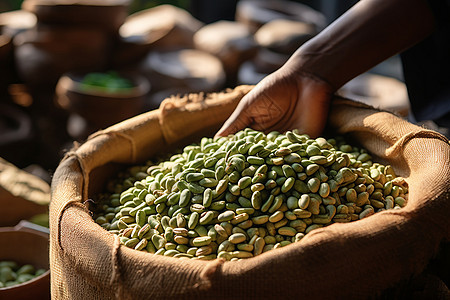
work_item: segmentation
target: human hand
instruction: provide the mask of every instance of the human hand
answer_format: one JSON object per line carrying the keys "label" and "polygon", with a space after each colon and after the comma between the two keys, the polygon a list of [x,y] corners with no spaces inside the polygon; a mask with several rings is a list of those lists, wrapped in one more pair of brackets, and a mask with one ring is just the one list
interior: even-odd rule
{"label": "human hand", "polygon": [[217,132],[216,136],[226,136],[234,133],[247,127],[266,132],[275,131],[284,132],[288,130],[298,129],[301,133],[306,133],[312,137],[316,137],[321,134],[325,126],[332,94],[332,88],[325,82],[310,74],[297,72],[285,66],[266,77],[260,82],[244,97],[243,97],[233,113],[224,124],[221,129]]}

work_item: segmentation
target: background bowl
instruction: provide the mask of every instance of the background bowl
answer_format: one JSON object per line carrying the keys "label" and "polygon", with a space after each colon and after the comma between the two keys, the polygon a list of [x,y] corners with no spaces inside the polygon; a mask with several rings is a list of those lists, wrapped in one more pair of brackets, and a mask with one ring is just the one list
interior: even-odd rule
{"label": "background bowl", "polygon": [[56,87],[56,101],[61,107],[84,121],[86,128],[84,133],[76,133],[71,135],[77,138],[85,138],[90,134],[97,130],[104,128],[139,114],[143,112],[145,101],[150,88],[150,83],[146,78],[135,73],[119,73],[120,76],[130,80],[135,87],[116,93],[111,93],[102,91],[98,89],[85,89],[81,83],[82,80],[86,74],[82,73],[66,73],[60,78]]}
{"label": "background bowl", "polygon": [[0,239],[2,242],[0,249],[0,261],[9,260],[17,262],[19,265],[28,264],[34,265],[36,269],[41,268],[47,270],[45,273],[29,281],[10,287],[0,288],[0,299],[12,299],[16,300],[27,299],[50,299],[50,281],[49,258],[49,238],[48,229],[31,223],[26,221],[22,221],[14,227],[4,227],[0,228]]}

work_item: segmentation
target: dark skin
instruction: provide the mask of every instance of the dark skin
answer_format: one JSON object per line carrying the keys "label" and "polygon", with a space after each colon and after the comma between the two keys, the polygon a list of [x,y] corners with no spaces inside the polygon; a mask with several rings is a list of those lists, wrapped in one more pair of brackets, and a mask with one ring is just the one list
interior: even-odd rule
{"label": "dark skin", "polygon": [[326,124],[330,104],[334,93],[348,81],[368,70],[384,60],[412,46],[426,38],[434,29],[434,18],[426,0],[361,0],[337,20],[312,39],[299,48],[282,67],[262,80],[241,101],[233,113],[218,132],[216,136],[227,136],[247,127],[266,132],[276,130],[281,132],[296,129],[313,137],[320,136]]}

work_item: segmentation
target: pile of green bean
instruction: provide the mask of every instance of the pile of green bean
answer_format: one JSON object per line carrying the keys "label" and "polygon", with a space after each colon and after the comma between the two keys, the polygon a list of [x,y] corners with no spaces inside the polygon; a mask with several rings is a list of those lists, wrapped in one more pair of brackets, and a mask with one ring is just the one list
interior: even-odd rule
{"label": "pile of green bean", "polygon": [[47,271],[43,269],[36,269],[33,265],[29,264],[19,265],[16,261],[6,260],[4,261],[0,261],[0,288],[9,287],[24,283],[33,279],[45,273]]}
{"label": "pile of green bean", "polygon": [[155,254],[180,258],[236,260],[255,256],[267,251],[297,242],[313,230],[330,224],[356,221],[383,210],[401,208],[406,204],[408,191],[405,181],[396,176],[391,166],[372,162],[372,157],[365,149],[349,145],[342,137],[327,139],[321,137],[312,139],[295,131],[289,131],[284,134],[273,132],[266,134],[249,128],[227,137],[201,139],[200,143],[187,146],[182,152],[156,164],[149,162],[144,166],[133,166],[109,182],[107,192],[100,194],[96,200],[97,209],[94,213],[94,220],[105,229],[119,237],[121,243],[127,247]]}

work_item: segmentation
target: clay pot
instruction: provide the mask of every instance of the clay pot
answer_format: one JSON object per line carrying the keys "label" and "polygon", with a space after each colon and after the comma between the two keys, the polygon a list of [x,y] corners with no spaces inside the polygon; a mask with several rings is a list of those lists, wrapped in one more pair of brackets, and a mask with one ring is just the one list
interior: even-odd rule
{"label": "clay pot", "polygon": [[10,162],[0,158],[0,206],[5,208],[5,210],[9,212],[0,218],[0,226],[13,226],[17,224],[22,220],[28,220],[40,214],[48,214],[48,207],[50,200],[50,185],[42,179],[23,170]]}
{"label": "clay pot", "polygon": [[50,299],[50,281],[49,258],[49,235],[46,229],[32,224],[26,221],[22,221],[14,227],[6,227],[0,228],[0,238],[3,242],[0,248],[0,261],[7,260],[11,260],[21,264],[30,264],[38,268],[47,269],[45,273],[31,280],[15,286],[0,288],[0,299],[12,299],[16,300],[35,299]]}
{"label": "clay pot", "polygon": [[350,97],[356,101],[362,102],[384,110],[390,111],[406,118],[410,111],[410,104],[408,100],[408,95],[406,85],[399,80],[391,77],[368,73],[364,73],[356,77],[347,83],[339,90],[339,94],[345,97]]}
{"label": "clay pot", "polygon": [[295,21],[292,20],[276,19],[261,26],[255,34],[255,39],[259,46],[280,54],[291,55],[303,44],[317,33],[315,30],[314,25],[303,22]]}
{"label": "clay pot", "polygon": [[85,122],[82,128],[68,133],[77,139],[84,139],[90,134],[95,131],[109,126],[134,116],[143,112],[143,108],[146,97],[150,89],[150,84],[147,79],[137,74],[129,74],[121,73],[120,75],[131,80],[134,84],[134,87],[117,93],[112,93],[101,91],[97,89],[90,90],[83,88],[81,82],[86,73],[66,73],[59,80],[56,87],[56,100],[58,104],[72,114],[72,120],[76,120]]}
{"label": "clay pot", "polygon": [[218,57],[221,61],[227,76],[228,86],[234,86],[236,83],[236,75],[241,64],[254,56],[257,50],[257,45],[249,29],[244,24],[236,22],[222,20],[206,25],[196,32],[194,36],[194,44],[197,49],[204,51]]}
{"label": "clay pot", "polygon": [[326,25],[326,19],[323,14],[306,5],[292,1],[281,0],[273,1],[247,0],[242,0],[238,2],[236,9],[236,21],[241,22],[249,26],[254,33],[263,25],[275,19],[282,19],[299,21],[314,25],[317,31],[322,30]]}
{"label": "clay pot", "polygon": [[36,26],[37,22],[37,18],[33,13],[23,10],[17,10],[1,13],[0,14],[0,31],[8,35],[13,37],[19,33],[32,28]]}
{"label": "clay pot", "polygon": [[267,48],[260,48],[254,58],[250,60],[243,63],[239,69],[238,74],[238,84],[256,84],[266,76],[280,68],[289,58],[289,55],[276,52],[271,50]]}
{"label": "clay pot", "polygon": [[258,71],[254,62],[252,61],[245,61],[241,66],[238,72],[238,84],[243,85],[255,85],[265,77],[269,74],[265,72],[258,72]]}
{"label": "clay pot", "polygon": [[13,52],[12,44],[12,40],[10,36],[6,35],[0,35],[0,62],[4,63],[11,58],[12,58],[12,50]]}
{"label": "clay pot", "polygon": [[103,68],[107,63],[109,56],[110,41],[109,37],[100,30],[94,30],[85,28],[67,27],[56,28],[42,27],[41,27],[18,34],[14,40],[14,44],[16,48],[15,55],[15,60],[20,78],[28,85],[35,89],[49,87],[54,87],[60,76],[66,72],[90,70]]}
{"label": "clay pot", "polygon": [[119,30],[120,35],[125,39],[137,40],[150,44],[155,48],[159,50],[165,50],[177,48],[187,48],[193,46],[193,36],[204,24],[196,19],[187,11],[172,5],[160,5],[155,7],[140,11],[129,16]]}
{"label": "clay pot", "polygon": [[153,92],[174,88],[184,91],[191,92],[211,92],[223,89],[226,78],[225,72],[221,61],[216,57],[204,51],[193,49],[185,49],[176,51],[160,52],[151,52],[139,67],[142,72],[152,83]]}
{"label": "clay pot", "polygon": [[24,167],[32,162],[33,158],[30,154],[34,153],[35,148],[35,130],[34,130],[31,118],[26,112],[17,105],[10,103],[0,103],[0,156],[14,164],[20,167]]}
{"label": "clay pot", "polygon": [[39,23],[51,24],[74,25],[98,29],[105,31],[116,32],[123,23],[128,14],[128,8],[131,0],[102,0],[80,1],[46,0],[25,0],[22,4],[22,9],[34,13],[37,17]]}
{"label": "clay pot", "polygon": [[0,69],[0,102],[2,102],[2,99],[6,97],[8,93],[7,88],[10,81],[12,71],[13,51],[12,41],[10,37],[6,35],[0,35],[0,66],[2,66]]}
{"label": "clay pot", "polygon": [[187,11],[172,5],[158,5],[129,15],[119,30],[119,40],[113,55],[112,61],[115,66],[126,66],[133,63],[136,63],[145,58],[149,51],[169,51],[173,50],[193,47],[193,35],[204,25]]}

